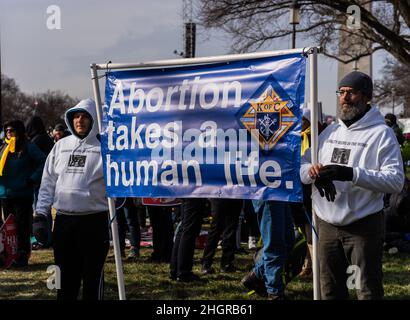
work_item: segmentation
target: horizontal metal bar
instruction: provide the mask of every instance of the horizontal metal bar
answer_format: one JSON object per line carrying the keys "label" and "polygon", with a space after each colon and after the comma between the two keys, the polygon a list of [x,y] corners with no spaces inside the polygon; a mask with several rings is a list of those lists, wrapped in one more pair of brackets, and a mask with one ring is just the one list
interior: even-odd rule
{"label": "horizontal metal bar", "polygon": [[[295,49],[272,51],[261,52],[242,54],[225,55],[206,57],[193,58],[175,59],[153,61],[149,62],[135,63],[111,63],[95,64],[97,70],[106,70],[107,68],[111,70],[116,69],[127,69],[131,68],[135,69],[140,68],[165,67],[174,66],[203,64],[223,62],[251,59],[269,57],[288,54],[303,53],[310,54],[313,48],[317,48],[317,52],[321,52],[322,47],[307,47]],[[90,65],[93,67],[94,63]]]}

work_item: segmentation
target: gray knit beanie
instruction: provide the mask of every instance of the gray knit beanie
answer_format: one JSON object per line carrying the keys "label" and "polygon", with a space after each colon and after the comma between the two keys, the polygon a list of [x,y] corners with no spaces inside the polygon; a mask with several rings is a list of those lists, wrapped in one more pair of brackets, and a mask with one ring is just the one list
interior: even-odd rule
{"label": "gray knit beanie", "polygon": [[370,99],[372,98],[373,89],[373,85],[372,80],[367,74],[357,71],[353,71],[348,74],[342,79],[340,80],[339,84],[339,88],[342,87],[350,87],[360,91],[366,96]]}

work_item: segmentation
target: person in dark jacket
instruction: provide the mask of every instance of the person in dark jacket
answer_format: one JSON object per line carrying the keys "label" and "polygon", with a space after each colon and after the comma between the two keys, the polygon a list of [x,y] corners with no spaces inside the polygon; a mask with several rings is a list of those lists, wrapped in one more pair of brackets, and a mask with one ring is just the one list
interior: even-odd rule
{"label": "person in dark jacket", "polygon": [[[54,145],[52,138],[47,134],[44,124],[41,118],[37,116],[34,116],[26,122],[26,132],[29,139],[31,143],[34,143],[47,157]],[[33,244],[33,248],[38,248],[43,247],[45,248],[50,246],[52,241],[52,216],[50,211],[47,216],[47,237],[40,237],[33,233],[38,242]],[[34,188],[34,192],[33,209],[35,208],[37,201],[39,189],[39,185]],[[33,225],[33,231],[35,231],[35,225]],[[43,238],[41,242],[39,238]]]}
{"label": "person in dark jacket", "polygon": [[33,116],[26,124],[26,132],[28,137],[32,143],[36,144],[45,155],[48,155],[54,145],[53,140],[49,136],[46,131],[44,124],[41,118],[37,116]]}
{"label": "person in dark jacket", "polygon": [[24,124],[18,120],[8,122],[4,125],[5,137],[5,143],[0,149],[0,198],[5,220],[11,213],[15,218],[17,231],[18,253],[18,257],[17,266],[27,266],[31,248],[30,239],[30,233],[33,216],[33,211],[32,206],[33,200],[34,186],[39,185],[46,157],[44,153],[34,144],[27,141],[26,137]]}

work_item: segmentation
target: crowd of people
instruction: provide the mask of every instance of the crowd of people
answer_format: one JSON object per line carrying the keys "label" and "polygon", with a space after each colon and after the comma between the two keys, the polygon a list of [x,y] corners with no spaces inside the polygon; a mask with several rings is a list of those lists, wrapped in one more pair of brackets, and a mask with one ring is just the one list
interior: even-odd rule
{"label": "crowd of people", "polygon": [[[122,257],[137,262],[140,255],[141,231],[148,215],[153,235],[151,262],[170,264],[170,280],[187,283],[203,280],[205,275],[217,272],[226,273],[235,272],[235,255],[240,249],[238,235],[246,224],[250,250],[257,250],[256,242],[260,239],[261,247],[253,268],[241,281],[245,287],[268,299],[281,300],[285,298],[284,266],[294,247],[296,229],[301,231],[309,247],[300,277],[312,278],[312,210],[317,214],[318,252],[320,271],[320,293],[322,299],[348,299],[347,268],[351,265],[359,266],[361,273],[357,294],[359,299],[383,299],[382,259],[385,230],[385,209],[393,195],[400,194],[405,184],[405,169],[399,148],[403,141],[394,116],[384,116],[370,103],[373,90],[372,79],[365,74],[357,71],[348,74],[339,82],[338,91],[337,122],[320,127],[318,163],[310,163],[310,112],[304,109],[302,121],[300,178],[303,184],[304,203],[234,199],[181,199],[181,205],[143,206],[139,199],[128,198],[118,199],[117,216]],[[18,258],[15,262],[16,267],[26,267],[29,261],[32,235],[45,247],[53,247],[55,263],[61,270],[61,288],[57,290],[57,299],[70,300],[78,298],[81,286],[83,299],[101,299],[103,295],[104,264],[109,250],[109,221],[95,103],[92,99],[85,99],[64,113],[67,131],[62,123],[47,132],[40,117],[34,117],[25,124],[17,119],[4,124],[4,142],[0,150],[0,197],[4,220],[10,214],[14,215],[18,233]],[[212,216],[207,239],[201,260],[201,275],[193,272],[195,244],[203,225],[204,218]],[[222,250],[219,268],[214,268],[215,253],[220,243]],[[129,230],[130,248],[126,256],[126,238]]]}

